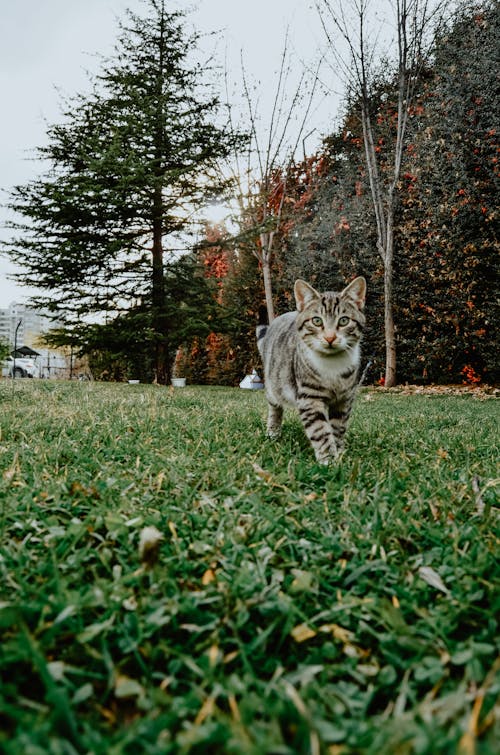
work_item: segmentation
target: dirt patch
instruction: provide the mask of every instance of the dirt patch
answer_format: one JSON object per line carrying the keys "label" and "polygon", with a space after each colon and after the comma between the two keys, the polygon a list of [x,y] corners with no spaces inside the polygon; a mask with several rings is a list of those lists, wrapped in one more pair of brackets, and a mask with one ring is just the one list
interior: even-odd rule
{"label": "dirt patch", "polygon": [[375,393],[384,393],[408,395],[469,395],[475,398],[482,400],[494,398],[500,398],[500,388],[488,385],[471,386],[459,384],[455,385],[439,385],[432,384],[424,386],[416,385],[403,385],[392,388],[387,388],[379,386],[369,388],[369,391]]}

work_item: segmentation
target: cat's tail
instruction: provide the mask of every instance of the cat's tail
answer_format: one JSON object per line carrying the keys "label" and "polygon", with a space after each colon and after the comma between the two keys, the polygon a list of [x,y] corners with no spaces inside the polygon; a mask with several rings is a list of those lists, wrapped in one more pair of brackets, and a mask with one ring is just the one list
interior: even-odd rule
{"label": "cat's tail", "polygon": [[257,345],[260,350],[265,336],[267,332],[269,324],[267,310],[266,306],[260,305],[258,312],[258,322],[256,328],[256,333]]}

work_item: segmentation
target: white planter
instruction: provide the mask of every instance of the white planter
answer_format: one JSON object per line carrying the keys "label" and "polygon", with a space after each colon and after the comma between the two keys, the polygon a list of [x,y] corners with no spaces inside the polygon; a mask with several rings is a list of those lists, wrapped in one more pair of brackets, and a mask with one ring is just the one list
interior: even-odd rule
{"label": "white planter", "polygon": [[186,383],[186,378],[179,377],[175,377],[171,379],[172,386],[177,387],[185,387]]}

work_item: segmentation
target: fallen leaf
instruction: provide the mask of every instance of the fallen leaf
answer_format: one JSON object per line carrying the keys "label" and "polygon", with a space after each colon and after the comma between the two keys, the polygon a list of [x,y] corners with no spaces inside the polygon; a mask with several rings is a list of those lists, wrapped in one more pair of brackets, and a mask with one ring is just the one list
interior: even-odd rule
{"label": "fallen leaf", "polygon": [[72,704],[77,705],[82,702],[90,698],[94,693],[94,689],[92,683],[86,683],[77,689],[72,699]]}
{"label": "fallen leaf", "polygon": [[476,476],[472,478],[472,488],[475,495],[476,503],[476,511],[478,515],[482,516],[484,512],[485,505],[483,500],[478,478]]}
{"label": "fallen leaf", "polygon": [[215,667],[218,661],[220,656],[220,652],[218,647],[216,644],[212,644],[208,650],[207,655],[209,659],[209,663],[211,668]]}
{"label": "fallen leaf", "polygon": [[124,675],[119,675],[115,681],[115,696],[118,698],[123,698],[138,697],[144,695],[144,689],[139,682]]}
{"label": "fallen leaf", "polygon": [[52,678],[56,681],[63,681],[66,668],[66,664],[62,661],[52,661],[47,664],[47,669]]}
{"label": "fallen leaf", "polygon": [[231,694],[228,697],[228,701],[229,705],[233,718],[237,722],[241,722],[241,716],[237,702],[235,696]]}
{"label": "fallen leaf", "polygon": [[212,568],[208,568],[205,572],[202,577],[202,585],[206,586],[213,582],[216,578],[216,574]]}
{"label": "fallen leaf", "polygon": [[296,593],[307,591],[311,589],[313,582],[313,574],[307,571],[299,569],[292,569],[291,571],[294,576],[294,579],[291,584],[290,587],[291,592]]}
{"label": "fallen leaf", "polygon": [[290,633],[293,638],[296,642],[301,643],[316,636],[316,631],[313,630],[304,623],[295,626]]}
{"label": "fallen leaf", "polygon": [[433,519],[436,523],[440,518],[440,514],[438,506],[437,506],[431,501],[429,501],[429,508],[430,508]]}
{"label": "fallen leaf", "polygon": [[174,541],[178,541],[178,536],[176,526],[174,522],[169,520],[168,525],[171,534]]}
{"label": "fallen leaf", "polygon": [[466,731],[462,736],[458,744],[457,751],[458,755],[476,755],[475,736],[470,732]]}
{"label": "fallen leaf", "polygon": [[128,611],[134,611],[136,610],[138,605],[137,600],[134,595],[131,595],[131,596],[123,600],[122,603],[123,608]]}
{"label": "fallen leaf", "polygon": [[256,463],[253,463],[252,466],[257,476],[259,477],[267,482],[271,481],[272,477],[271,473],[268,472],[261,467]]}
{"label": "fallen leaf", "polygon": [[215,705],[215,701],[213,697],[208,697],[205,701],[202,706],[195,719],[195,726],[201,726],[205,719],[211,715],[214,709]]}
{"label": "fallen leaf", "polygon": [[142,563],[151,568],[158,560],[159,550],[164,535],[154,526],[147,526],[141,530],[139,541],[139,557]]}
{"label": "fallen leaf", "polygon": [[11,466],[3,472],[3,476],[6,482],[11,482],[15,476],[15,475],[20,473],[19,460],[19,456],[17,452],[14,456]]}
{"label": "fallen leaf", "polygon": [[451,594],[448,588],[447,588],[439,574],[431,567],[421,566],[418,570],[418,574],[421,579],[431,586],[447,595]]}
{"label": "fallen leaf", "polygon": [[354,634],[349,630],[337,624],[324,624],[318,630],[324,633],[331,633],[335,639],[343,643],[347,643],[354,638]]}

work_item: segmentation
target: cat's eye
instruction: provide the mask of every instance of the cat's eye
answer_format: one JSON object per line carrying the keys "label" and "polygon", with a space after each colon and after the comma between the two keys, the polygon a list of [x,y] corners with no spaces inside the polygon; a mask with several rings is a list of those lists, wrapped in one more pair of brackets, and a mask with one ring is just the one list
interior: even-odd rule
{"label": "cat's eye", "polygon": [[321,327],[323,324],[322,318],[317,316],[313,317],[311,319],[312,324],[317,327]]}
{"label": "cat's eye", "polygon": [[343,316],[339,318],[338,323],[339,326],[342,327],[346,326],[349,323],[350,319],[350,318],[346,316]]}

